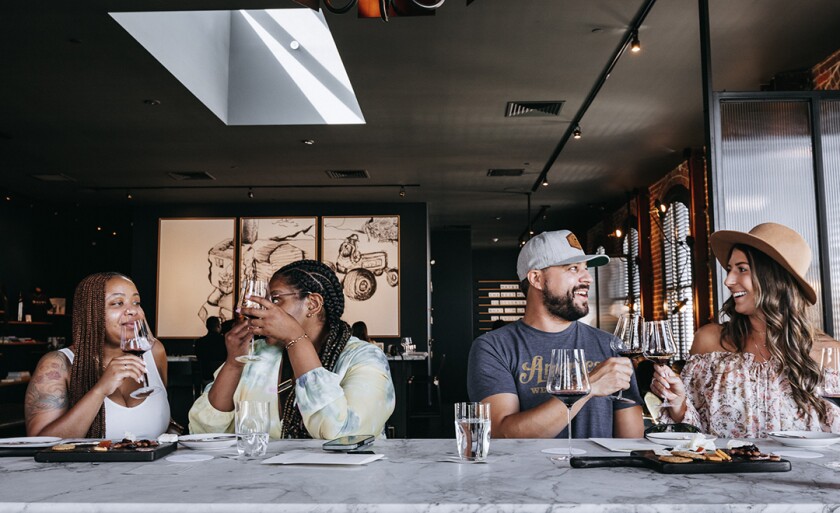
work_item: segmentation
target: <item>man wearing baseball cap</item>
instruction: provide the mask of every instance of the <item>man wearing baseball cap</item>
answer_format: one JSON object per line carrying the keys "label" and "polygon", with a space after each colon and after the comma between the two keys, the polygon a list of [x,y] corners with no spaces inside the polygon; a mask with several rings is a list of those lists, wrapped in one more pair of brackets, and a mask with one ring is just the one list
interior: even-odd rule
{"label": "man wearing baseball cap", "polygon": [[[573,232],[566,230],[541,233],[533,238],[521,249],[517,263],[517,271],[526,300],[524,319],[487,333],[475,340],[471,348],[468,369],[468,388],[470,400],[491,403],[492,436],[514,438],[539,438],[566,437],[567,409],[561,401],[547,394],[544,386],[552,348],[584,349],[592,392],[572,406],[573,435],[578,438],[643,437],[641,400],[630,359],[617,357],[610,345],[613,335],[577,321],[589,313],[588,294],[593,281],[589,268],[609,263],[607,255],[586,255]],[[616,401],[610,397],[619,390],[634,403]]]}

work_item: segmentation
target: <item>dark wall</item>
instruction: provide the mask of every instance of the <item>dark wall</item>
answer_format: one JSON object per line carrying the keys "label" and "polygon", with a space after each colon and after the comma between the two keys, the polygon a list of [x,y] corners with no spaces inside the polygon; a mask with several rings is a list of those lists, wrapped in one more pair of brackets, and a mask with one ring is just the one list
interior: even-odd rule
{"label": "dark wall", "polygon": [[[0,259],[0,280],[15,314],[18,295],[22,293],[26,296],[38,285],[51,297],[65,297],[69,307],[76,284],[84,277],[95,272],[111,270],[130,274],[132,265],[131,256],[131,208],[93,208],[70,206],[53,207],[12,197],[11,201],[0,198],[0,239],[3,243]],[[51,333],[50,336],[69,336],[64,333]]]}
{"label": "dark wall", "polygon": [[501,248],[495,249],[476,250],[471,254],[473,269],[473,283],[471,293],[473,304],[471,320],[474,338],[480,336],[477,300],[478,293],[477,288],[478,280],[517,280],[516,269],[516,263],[520,248]]}
{"label": "dark wall", "polygon": [[[426,281],[427,227],[426,205],[422,203],[366,204],[260,204],[244,203],[225,205],[162,205],[136,208],[134,212],[134,238],[132,275],[143,297],[144,310],[153,326],[155,321],[157,277],[157,243],[159,218],[246,217],[291,216],[400,215],[400,316],[401,334],[412,336],[418,350],[425,350],[427,335],[426,313],[427,287]],[[171,353],[189,352],[191,341],[181,340],[164,340]],[[377,341],[388,343],[398,342],[398,338],[377,337]]]}
{"label": "dark wall", "polygon": [[473,304],[471,298],[473,279],[471,251],[471,231],[467,229],[453,229],[435,231],[431,232],[431,258],[436,262],[432,267],[432,283],[433,287],[432,300],[433,315],[432,336],[435,342],[434,350],[438,359],[446,353],[446,360],[441,376],[441,387],[444,403],[467,401],[466,382],[467,359],[473,338],[472,331]]}

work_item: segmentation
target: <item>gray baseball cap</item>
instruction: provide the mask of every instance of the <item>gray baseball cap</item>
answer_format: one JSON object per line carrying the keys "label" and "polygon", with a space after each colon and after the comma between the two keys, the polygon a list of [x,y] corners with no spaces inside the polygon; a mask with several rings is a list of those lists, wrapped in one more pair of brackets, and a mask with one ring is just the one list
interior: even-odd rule
{"label": "gray baseball cap", "polygon": [[517,262],[517,273],[520,281],[524,280],[530,270],[535,269],[540,270],[548,267],[583,262],[587,263],[588,267],[595,267],[607,264],[611,260],[605,255],[589,255],[585,254],[582,247],[574,234],[567,230],[544,232],[530,239],[520,251]]}

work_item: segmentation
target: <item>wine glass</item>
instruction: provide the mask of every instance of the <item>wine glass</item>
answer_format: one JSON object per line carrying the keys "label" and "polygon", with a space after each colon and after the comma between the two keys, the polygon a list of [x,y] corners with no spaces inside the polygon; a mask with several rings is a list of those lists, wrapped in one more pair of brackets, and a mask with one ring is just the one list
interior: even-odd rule
{"label": "wine glass", "polygon": [[[666,320],[652,321],[644,323],[644,337],[646,346],[642,355],[647,359],[659,365],[668,365],[671,359],[678,353],[671,329],[670,322]],[[672,404],[664,397],[660,406],[664,408],[672,407]]]}
{"label": "wine glass", "polygon": [[[260,278],[255,275],[251,275],[243,280],[238,306],[240,308],[252,308],[263,309],[262,305],[247,298],[252,296],[266,298],[267,284],[265,280]],[[235,360],[242,363],[260,361],[262,358],[254,353],[254,338],[252,334],[249,344],[249,349],[248,354],[235,357]]]}
{"label": "wine glass", "polygon": [[823,376],[823,383],[821,389],[821,396],[839,406],[840,406],[840,349],[832,347],[822,348],[822,353],[820,363],[821,372]]}
{"label": "wine glass", "polygon": [[[139,319],[121,326],[121,342],[120,346],[122,351],[140,357],[142,360],[144,354],[153,347],[155,340],[151,335],[148,325],[145,319]],[[158,393],[162,388],[149,385],[148,374],[144,372],[144,386],[130,393],[131,398],[145,398]]]}
{"label": "wine glass", "polygon": [[401,345],[404,349],[403,353],[405,354],[411,352],[413,348],[412,338],[410,337],[405,337],[401,338]]}
{"label": "wine glass", "polygon": [[[611,348],[621,356],[632,359],[643,355],[644,351],[644,335],[643,331],[644,323],[641,317],[638,313],[624,313],[619,317],[615,332],[615,338],[611,342]],[[623,390],[619,390],[618,394],[609,396],[613,400],[622,402],[635,404],[635,401],[622,397]]]}
{"label": "wine glass", "polygon": [[571,448],[572,429],[571,420],[571,410],[574,403],[589,394],[591,390],[586,365],[584,349],[553,349],[547,375],[546,389],[548,393],[560,399],[567,407],[567,427],[568,439],[566,455],[552,457],[553,461],[566,461],[574,454],[584,454],[584,450]]}

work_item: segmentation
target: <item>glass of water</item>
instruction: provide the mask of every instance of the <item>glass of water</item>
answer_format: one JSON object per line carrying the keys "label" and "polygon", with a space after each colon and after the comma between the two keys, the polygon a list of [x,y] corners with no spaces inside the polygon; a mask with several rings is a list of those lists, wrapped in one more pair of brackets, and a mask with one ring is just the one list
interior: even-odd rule
{"label": "glass of water", "polygon": [[240,457],[245,458],[252,458],[264,456],[267,450],[269,435],[269,403],[264,401],[240,401],[235,407],[235,426],[237,438],[237,450]]}
{"label": "glass of water", "polygon": [[455,427],[458,455],[461,460],[468,461],[484,461],[489,451],[491,424],[489,403],[462,402],[454,404],[455,412]]}

